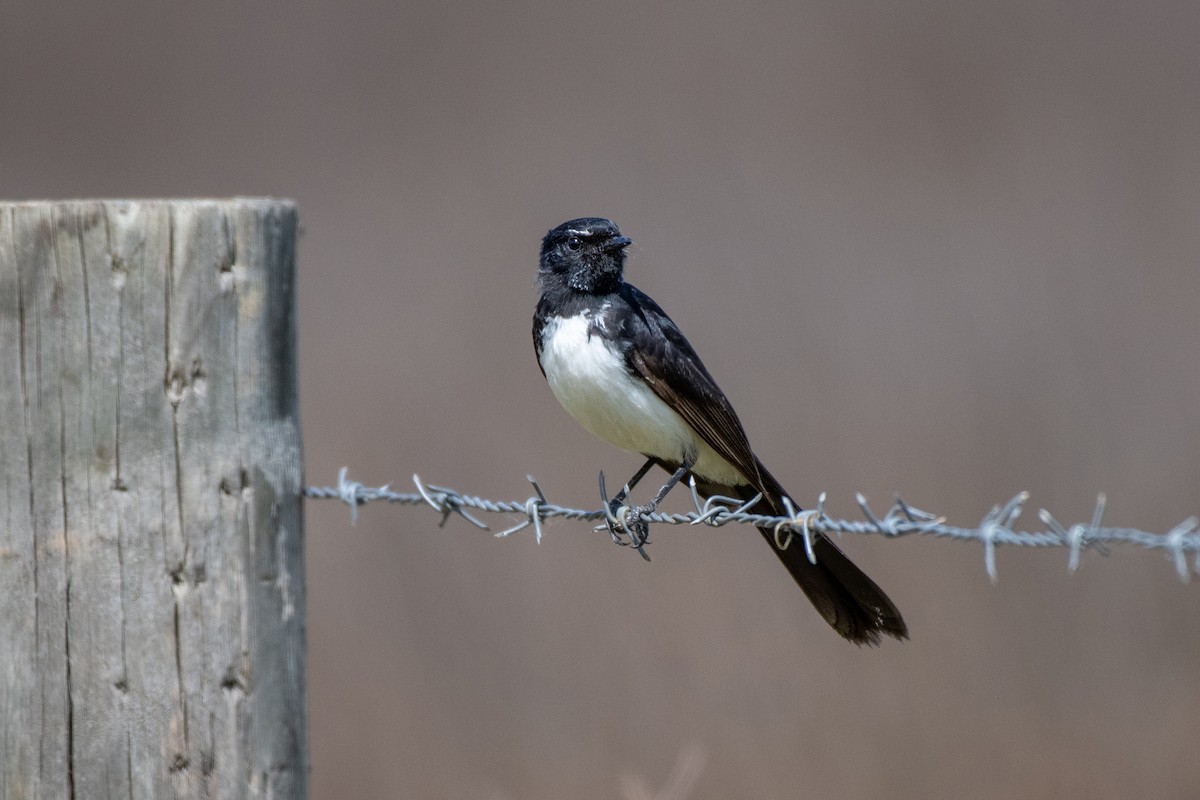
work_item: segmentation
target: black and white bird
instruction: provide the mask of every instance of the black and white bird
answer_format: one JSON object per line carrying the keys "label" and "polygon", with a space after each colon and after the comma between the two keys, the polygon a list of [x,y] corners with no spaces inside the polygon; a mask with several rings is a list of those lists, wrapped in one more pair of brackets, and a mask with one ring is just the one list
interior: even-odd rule
{"label": "black and white bird", "polygon": [[[735,411],[679,328],[653,300],[623,279],[625,248],[632,243],[611,220],[580,217],[551,229],[542,240],[538,274],[541,294],[533,321],[533,341],[540,368],[559,403],[588,431],[619,448],[642,454],[648,460],[626,486],[631,488],[655,463],[672,475],[651,503],[633,509],[626,519],[650,512],[677,482],[692,475],[702,496],[718,495],[746,500],[762,495],[750,511],[770,515],[785,515],[785,491],[754,454]],[[772,528],[760,528],[761,533],[824,619],[843,637],[858,644],[878,644],[883,634],[904,640],[908,635],[906,624],[891,599],[823,534],[812,537],[816,563],[811,562],[800,540],[780,550]]]}

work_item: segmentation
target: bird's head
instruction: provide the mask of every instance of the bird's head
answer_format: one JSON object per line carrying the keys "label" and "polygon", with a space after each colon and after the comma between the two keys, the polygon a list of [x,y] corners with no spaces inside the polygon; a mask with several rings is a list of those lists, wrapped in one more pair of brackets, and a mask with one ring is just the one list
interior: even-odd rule
{"label": "bird's head", "polygon": [[587,217],[571,220],[551,229],[543,239],[539,264],[539,280],[544,289],[557,285],[564,285],[576,291],[593,294],[601,294],[613,291],[621,281],[625,256],[625,248],[632,243],[629,238],[621,235],[617,225],[608,219]]}

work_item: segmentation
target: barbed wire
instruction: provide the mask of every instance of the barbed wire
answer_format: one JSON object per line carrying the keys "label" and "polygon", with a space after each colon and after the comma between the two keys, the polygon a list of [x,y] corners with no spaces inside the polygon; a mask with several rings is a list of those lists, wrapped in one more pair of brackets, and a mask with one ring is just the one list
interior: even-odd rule
{"label": "barbed wire", "polygon": [[[1101,527],[1107,499],[1099,494],[1090,522],[1064,526],[1043,508],[1037,513],[1046,531],[1019,531],[1013,528],[1030,495],[1023,491],[1002,505],[995,505],[974,528],[945,525],[945,518],[911,507],[898,496],[882,516],[877,515],[860,492],[855,495],[863,520],[832,519],[824,511],[826,494],[822,492],[814,509],[799,511],[785,498],[788,516],[760,515],[747,511],[759,498],[747,501],[717,496],[701,499],[693,482],[690,493],[696,510],[686,513],[642,512],[635,506],[615,504],[609,509],[602,472],[600,476],[601,494],[607,508],[596,510],[574,509],[549,502],[534,477],[526,476],[536,494],[523,501],[498,501],[461,493],[451,488],[426,484],[414,473],[415,494],[392,491],[389,485],[370,487],[349,479],[347,467],[340,469],[337,487],[306,487],[303,496],[314,499],[338,499],[350,506],[352,521],[356,521],[359,506],[378,501],[408,505],[427,505],[441,514],[440,527],[455,513],[482,530],[491,529],[468,510],[519,515],[524,519],[494,535],[502,539],[532,526],[537,543],[543,538],[543,521],[554,518],[606,522],[595,530],[629,531],[637,519],[646,524],[723,526],[736,523],[773,528],[777,545],[784,549],[799,535],[811,560],[815,563],[811,534],[878,534],[892,539],[916,534],[983,544],[985,568],[992,582],[997,581],[996,550],[999,545],[1069,549],[1068,571],[1077,571],[1083,550],[1094,549],[1107,556],[1110,544],[1126,544],[1168,553],[1182,582],[1190,579],[1187,554],[1194,554],[1193,569],[1200,574],[1200,518],[1192,516],[1162,535],[1131,528]],[[633,536],[631,543],[644,555],[646,540]]]}

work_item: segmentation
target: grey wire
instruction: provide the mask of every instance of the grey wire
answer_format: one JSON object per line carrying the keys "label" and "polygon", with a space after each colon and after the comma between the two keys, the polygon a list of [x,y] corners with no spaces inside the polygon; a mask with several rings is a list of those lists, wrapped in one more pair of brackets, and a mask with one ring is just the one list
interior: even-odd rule
{"label": "grey wire", "polygon": [[[1106,501],[1105,494],[1099,494],[1090,524],[1061,525],[1045,508],[1038,511],[1046,531],[1017,531],[1013,527],[1030,495],[1022,491],[1004,504],[993,507],[974,528],[945,525],[945,519],[907,505],[898,495],[882,518],[876,514],[862,494],[855,495],[864,520],[833,519],[824,512],[826,495],[822,493],[814,510],[798,511],[788,502],[789,516],[773,516],[750,513],[747,509],[756,502],[723,497],[700,498],[693,483],[691,494],[695,510],[686,514],[656,512],[639,516],[646,523],[721,527],[734,523],[774,529],[776,544],[787,548],[798,534],[815,564],[811,534],[877,534],[892,538],[917,534],[963,541],[979,541],[984,547],[985,570],[993,582],[997,580],[995,549],[1000,545],[1024,547],[1066,547],[1069,551],[1068,570],[1073,573],[1079,566],[1082,550],[1094,549],[1106,556],[1108,544],[1126,544],[1168,553],[1181,580],[1188,581],[1192,571],[1200,573],[1200,517],[1190,517],[1163,535],[1131,528],[1101,527]],[[543,537],[543,521],[553,518],[590,521],[613,519],[614,511],[574,509],[549,502],[534,477],[526,475],[536,494],[523,501],[497,501],[461,493],[451,488],[425,484],[414,474],[415,493],[394,492],[389,485],[370,487],[349,479],[347,467],[340,470],[337,487],[306,487],[303,496],[314,499],[338,499],[350,506],[352,521],[356,520],[358,506],[378,501],[408,505],[427,505],[441,514],[440,527],[453,514],[458,514],[483,531],[490,528],[467,510],[523,516],[516,524],[494,535],[505,538],[532,526],[537,542]],[[1192,569],[1188,567],[1187,554],[1195,553]]]}

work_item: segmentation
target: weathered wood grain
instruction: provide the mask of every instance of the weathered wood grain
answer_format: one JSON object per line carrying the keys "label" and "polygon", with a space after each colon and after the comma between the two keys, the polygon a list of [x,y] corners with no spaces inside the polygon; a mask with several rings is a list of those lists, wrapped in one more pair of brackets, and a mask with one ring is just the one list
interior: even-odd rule
{"label": "weathered wood grain", "polygon": [[290,201],[231,200],[0,203],[0,798],[304,797],[308,783],[300,440],[297,406],[293,294],[296,214]]}

